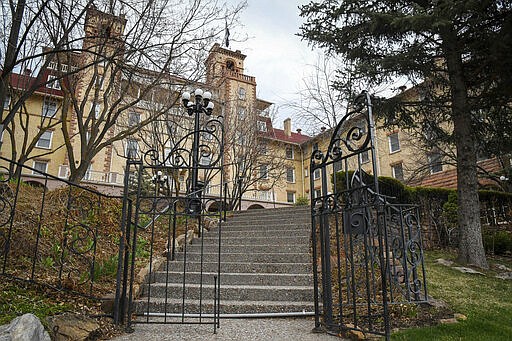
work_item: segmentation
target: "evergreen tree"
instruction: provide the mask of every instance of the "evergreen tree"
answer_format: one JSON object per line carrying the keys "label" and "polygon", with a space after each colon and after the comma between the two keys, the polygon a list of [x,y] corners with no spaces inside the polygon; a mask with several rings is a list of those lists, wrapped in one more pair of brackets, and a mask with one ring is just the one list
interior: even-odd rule
{"label": "evergreen tree", "polygon": [[459,209],[458,222],[460,229],[459,261],[476,265],[483,268],[488,267],[482,242],[479,208],[477,173],[477,153],[480,148],[489,148],[495,153],[512,151],[512,139],[510,133],[512,126],[511,100],[512,70],[512,3],[507,0],[418,0],[414,1],[396,0],[383,1],[335,0],[326,0],[321,2],[313,2],[301,7],[301,16],[305,18],[300,35],[314,45],[341,55],[354,65],[356,77],[365,77],[369,86],[380,85],[404,76],[411,81],[422,81],[416,89],[418,95],[414,101],[386,101],[394,116],[392,122],[407,127],[419,125],[421,120],[427,120],[430,126],[437,127],[450,126],[449,133],[442,138],[455,146],[458,181],[458,201]]}

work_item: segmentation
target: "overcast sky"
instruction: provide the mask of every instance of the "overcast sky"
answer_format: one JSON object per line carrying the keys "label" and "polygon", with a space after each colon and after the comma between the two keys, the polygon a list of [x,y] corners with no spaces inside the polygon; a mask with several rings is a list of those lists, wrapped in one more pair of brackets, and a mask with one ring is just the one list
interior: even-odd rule
{"label": "overcast sky", "polygon": [[[307,64],[313,64],[316,59],[316,55],[306,43],[296,36],[302,23],[302,19],[299,15],[298,5],[310,2],[307,0],[248,0],[248,6],[241,15],[241,23],[245,26],[234,28],[235,32],[231,32],[231,37],[245,34],[250,38],[243,42],[230,41],[229,50],[239,50],[247,56],[244,63],[245,68],[244,73],[248,75],[256,77],[258,98],[270,101],[280,106],[293,99],[303,75]],[[294,114],[281,107],[279,116],[274,126],[281,127],[284,119]],[[293,124],[293,129],[299,128]]]}

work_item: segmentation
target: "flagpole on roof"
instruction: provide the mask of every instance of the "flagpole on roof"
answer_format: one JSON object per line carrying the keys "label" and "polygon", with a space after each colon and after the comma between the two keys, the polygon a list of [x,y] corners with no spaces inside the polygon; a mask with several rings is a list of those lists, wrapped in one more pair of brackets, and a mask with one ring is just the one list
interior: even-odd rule
{"label": "flagpole on roof", "polygon": [[229,38],[230,34],[228,26],[227,20],[226,18],[225,25],[225,31],[224,44],[228,49],[229,45]]}

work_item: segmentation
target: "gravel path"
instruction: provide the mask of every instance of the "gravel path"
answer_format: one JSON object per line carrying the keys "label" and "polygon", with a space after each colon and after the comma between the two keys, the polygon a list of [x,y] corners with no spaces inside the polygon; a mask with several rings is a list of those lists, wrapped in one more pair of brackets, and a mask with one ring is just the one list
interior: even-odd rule
{"label": "gravel path", "polygon": [[128,340],[136,340],[187,341],[206,340],[211,341],[216,340],[231,341],[251,341],[255,340],[262,341],[272,340],[285,341],[335,341],[340,339],[334,336],[322,333],[313,333],[314,322],[312,319],[300,318],[275,318],[271,319],[221,319],[220,324],[217,334],[213,334],[213,325],[161,325],[153,324],[149,325],[139,324],[135,324],[135,332],[112,339],[117,341]]}

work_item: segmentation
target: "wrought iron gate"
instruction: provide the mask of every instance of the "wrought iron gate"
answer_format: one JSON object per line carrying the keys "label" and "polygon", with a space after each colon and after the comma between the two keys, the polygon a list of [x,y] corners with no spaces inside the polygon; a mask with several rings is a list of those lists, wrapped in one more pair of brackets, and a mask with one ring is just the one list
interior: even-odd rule
{"label": "wrought iron gate", "polygon": [[[189,104],[187,108],[193,122],[192,128],[167,151],[155,148],[145,152],[139,160],[127,162],[126,170],[123,215],[123,237],[120,244],[118,280],[115,302],[114,320],[118,323],[125,323],[129,329],[132,323],[213,324],[215,332],[219,324],[220,282],[220,256],[222,213],[225,209],[225,189],[223,166],[224,129],[222,116],[214,117],[206,106],[191,110]],[[217,241],[214,249],[204,250],[205,224],[216,226],[215,237]],[[149,264],[143,277],[137,269],[137,257],[140,252],[149,252]],[[142,251],[138,235],[143,229],[151,236],[149,245]]]}
{"label": "wrought iron gate", "polygon": [[310,189],[313,197],[311,208],[313,265],[315,293],[315,327],[335,332],[354,330],[385,336],[388,340],[390,333],[390,323],[389,312],[390,306],[399,303],[421,302],[427,299],[427,293],[418,208],[414,205],[392,204],[392,198],[380,194],[377,174],[376,141],[370,94],[363,92],[355,101],[353,108],[334,129],[327,151],[313,150],[310,162]]}

